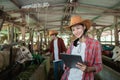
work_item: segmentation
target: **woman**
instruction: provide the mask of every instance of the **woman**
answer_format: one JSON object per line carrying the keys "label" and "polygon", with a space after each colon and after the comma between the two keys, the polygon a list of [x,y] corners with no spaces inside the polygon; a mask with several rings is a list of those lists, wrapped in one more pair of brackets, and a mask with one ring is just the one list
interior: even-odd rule
{"label": "woman", "polygon": [[78,62],[76,65],[77,68],[66,68],[66,69],[63,75],[62,76],[61,80],[94,80],[94,74],[99,72],[100,70],[101,72],[102,67],[101,52],[101,48],[100,44],[97,40],[90,38],[87,36],[86,37],[86,33],[89,29],[91,25],[91,21],[86,19],[87,20],[83,20],[80,16],[75,16],[71,17],[71,19],[70,26],[67,28],[71,29],[71,30],[73,34],[76,38],[77,39],[73,41],[70,47],[67,51],[68,54],[75,55],[79,55],[81,56],[84,63],[82,63]]}

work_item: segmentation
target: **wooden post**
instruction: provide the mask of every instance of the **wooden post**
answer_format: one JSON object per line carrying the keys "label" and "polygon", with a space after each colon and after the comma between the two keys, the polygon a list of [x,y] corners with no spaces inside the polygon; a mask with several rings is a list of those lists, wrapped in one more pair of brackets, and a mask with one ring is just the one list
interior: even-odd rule
{"label": "wooden post", "polygon": [[29,42],[29,47],[32,54],[33,52],[33,30],[30,30],[30,31],[29,35],[30,33]]}
{"label": "wooden post", "polygon": [[[9,31],[9,41],[11,45],[14,41],[14,29],[13,25],[14,27],[13,23],[11,26],[10,24]],[[13,63],[12,61],[13,57],[13,55],[12,57],[13,53],[13,48],[14,47],[10,46],[10,55],[9,62],[11,67]]]}
{"label": "wooden post", "polygon": [[111,31],[111,46],[112,44],[112,29]]}
{"label": "wooden post", "polygon": [[115,45],[118,46],[119,46],[119,41],[118,28],[118,23],[117,25],[118,20],[117,16],[114,16],[114,21],[115,25],[114,30],[115,41]]}
{"label": "wooden post", "polygon": [[5,20],[4,12],[2,11],[2,7],[0,10],[0,31],[2,29],[3,25],[3,24]]}
{"label": "wooden post", "polygon": [[11,25],[10,28],[10,33],[8,34],[10,34],[9,38],[11,39],[9,39],[10,43],[13,43],[14,41],[14,27],[13,26],[15,25]]}
{"label": "wooden post", "polygon": [[40,34],[41,33],[37,32],[37,52],[40,53],[39,47],[40,49]]}
{"label": "wooden post", "polygon": [[25,27],[20,27],[22,35],[22,40],[25,41]]}
{"label": "wooden post", "polygon": [[40,33],[40,41],[39,46],[40,44],[39,49],[39,53],[42,53],[40,52],[42,49],[43,37],[42,33]]}

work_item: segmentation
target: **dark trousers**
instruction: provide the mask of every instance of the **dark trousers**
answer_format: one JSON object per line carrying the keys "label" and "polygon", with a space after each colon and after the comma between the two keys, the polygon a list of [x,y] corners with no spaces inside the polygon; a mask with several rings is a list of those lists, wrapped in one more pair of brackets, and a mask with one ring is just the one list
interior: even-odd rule
{"label": "dark trousers", "polygon": [[54,70],[54,76],[55,80],[59,80],[59,71],[63,71],[63,61],[55,61],[57,62],[53,62]]}

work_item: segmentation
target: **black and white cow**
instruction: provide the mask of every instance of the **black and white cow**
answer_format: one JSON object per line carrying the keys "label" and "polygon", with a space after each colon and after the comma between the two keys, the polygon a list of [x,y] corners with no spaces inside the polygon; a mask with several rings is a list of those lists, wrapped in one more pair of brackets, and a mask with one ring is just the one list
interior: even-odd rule
{"label": "black and white cow", "polygon": [[22,45],[16,55],[16,61],[19,63],[24,63],[26,61],[33,60],[32,54],[31,53],[27,47],[23,46]]}
{"label": "black and white cow", "polygon": [[115,61],[120,61],[120,47],[119,46],[115,46],[115,48],[113,50],[113,54],[112,59]]}

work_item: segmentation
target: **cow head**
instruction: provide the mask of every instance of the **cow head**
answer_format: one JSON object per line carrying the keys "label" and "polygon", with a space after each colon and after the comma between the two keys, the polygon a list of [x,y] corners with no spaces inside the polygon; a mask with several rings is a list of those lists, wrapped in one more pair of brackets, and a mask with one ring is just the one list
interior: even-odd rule
{"label": "cow head", "polygon": [[120,47],[119,46],[115,46],[115,48],[113,50],[113,54],[112,59],[115,61],[120,61]]}
{"label": "cow head", "polygon": [[16,61],[20,63],[22,63],[29,60],[32,60],[32,55],[28,48],[24,46],[21,46],[18,52],[17,51]]}

